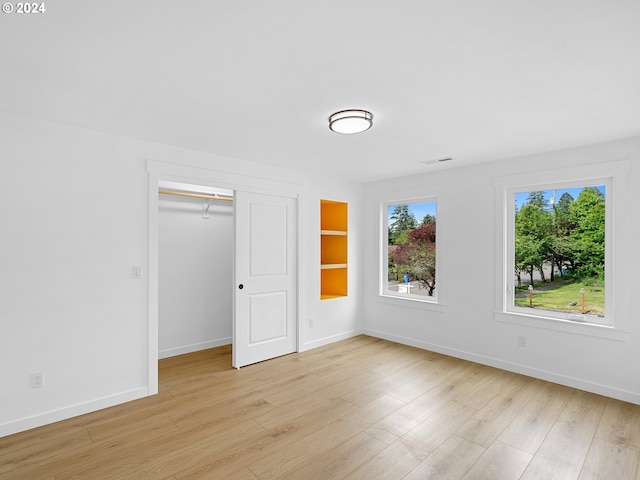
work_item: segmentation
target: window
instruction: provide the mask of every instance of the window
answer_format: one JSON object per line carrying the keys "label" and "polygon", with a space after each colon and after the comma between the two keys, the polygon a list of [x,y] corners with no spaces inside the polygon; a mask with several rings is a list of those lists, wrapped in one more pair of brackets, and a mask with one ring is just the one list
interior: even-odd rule
{"label": "window", "polygon": [[437,202],[433,199],[420,199],[415,201],[387,203],[383,204],[383,217],[382,268],[381,295],[435,302],[437,298],[437,285],[436,281],[437,261],[436,238]]}
{"label": "window", "polygon": [[[496,207],[496,249],[495,320],[532,328],[541,328],[614,340],[628,341],[633,314],[630,308],[627,285],[634,276],[634,263],[629,260],[633,253],[629,219],[633,217],[634,197],[629,186],[631,164],[629,160],[612,161],[604,163],[576,164],[573,154],[560,154],[556,163],[569,165],[548,170],[536,169],[533,158],[527,172],[495,178]],[[548,255],[544,281],[549,284],[551,273],[550,262],[554,262],[554,280],[562,279],[575,282],[586,280],[569,298],[563,297],[561,306],[542,303],[544,290],[535,287],[535,282],[540,272],[534,273],[533,306],[529,306],[529,286],[531,279],[526,266],[540,262],[526,262],[526,256],[534,257],[535,250],[530,248],[536,238],[535,228],[524,228],[525,218],[519,219],[516,226],[516,213],[521,214],[523,206],[543,200],[547,212],[571,203],[566,195],[561,204],[563,193],[569,193],[576,203],[581,195],[601,199],[581,213],[578,206],[589,203],[585,197],[572,209],[574,217],[568,227],[569,235],[564,234],[564,246],[581,247],[563,253],[575,256],[573,265],[568,258],[562,260],[562,234],[557,235],[556,255]],[[516,297],[518,274],[516,266],[521,270],[521,286],[526,288]],[[604,241],[588,242],[602,236],[602,213],[604,213]],[[555,235],[539,236],[537,241],[550,240]],[[581,291],[584,287],[585,306],[583,315]],[[518,256],[516,261],[516,229],[518,229]],[[521,215],[534,218],[536,214],[531,211]],[[563,223],[557,218],[559,229]],[[557,262],[564,266],[558,270]],[[521,238],[529,232],[529,238]]]}
{"label": "window", "polygon": [[509,229],[508,264],[513,276],[508,298],[507,311],[596,324],[610,324],[606,314],[605,301],[607,284],[606,251],[606,223],[607,185],[600,182],[537,186],[533,189],[512,189],[508,196],[513,204],[507,224]]}

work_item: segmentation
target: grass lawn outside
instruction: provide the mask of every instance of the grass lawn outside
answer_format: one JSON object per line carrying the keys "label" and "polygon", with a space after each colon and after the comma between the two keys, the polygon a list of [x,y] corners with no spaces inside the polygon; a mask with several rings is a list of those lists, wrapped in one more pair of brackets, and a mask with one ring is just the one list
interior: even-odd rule
{"label": "grass lawn outside", "polygon": [[[553,284],[547,284],[541,285],[539,289],[534,286],[533,297],[533,308],[554,311],[581,314],[581,296],[580,289],[585,288],[585,313],[595,315],[604,315],[604,287],[600,286],[587,286],[578,282],[572,283],[559,283],[554,289]],[[527,289],[521,289],[516,291],[515,306],[524,307],[529,307],[529,295]]]}

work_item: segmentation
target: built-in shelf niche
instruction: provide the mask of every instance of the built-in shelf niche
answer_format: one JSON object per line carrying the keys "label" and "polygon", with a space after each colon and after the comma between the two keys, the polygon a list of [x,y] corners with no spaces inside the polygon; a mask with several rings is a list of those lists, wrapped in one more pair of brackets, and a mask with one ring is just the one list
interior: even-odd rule
{"label": "built-in shelf niche", "polygon": [[348,241],[348,203],[326,200],[320,200],[320,209],[321,269],[321,300],[347,296],[348,265],[347,261]]}

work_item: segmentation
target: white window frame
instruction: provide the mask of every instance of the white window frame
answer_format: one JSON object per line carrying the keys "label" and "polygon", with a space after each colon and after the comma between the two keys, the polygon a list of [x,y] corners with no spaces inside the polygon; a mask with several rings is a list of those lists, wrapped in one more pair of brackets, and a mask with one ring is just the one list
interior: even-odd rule
{"label": "white window frame", "polygon": [[[406,302],[417,302],[416,305],[438,305],[441,297],[441,281],[439,265],[441,256],[440,237],[440,204],[436,196],[415,196],[413,197],[381,202],[380,205],[380,250],[379,297],[383,299],[392,299],[392,301],[398,300]],[[436,243],[436,295],[430,296],[396,292],[388,289],[388,230],[389,226],[388,217],[388,207],[405,204],[416,204],[419,203],[436,203],[436,220],[437,224]]]}
{"label": "white window frame", "polygon": [[[628,199],[626,184],[626,177],[629,167],[628,162],[621,161],[602,164],[583,165],[570,168],[564,168],[496,178],[494,182],[496,189],[496,220],[497,230],[496,255],[498,266],[496,276],[496,301],[495,316],[497,320],[529,326],[617,339],[621,339],[627,335],[629,325],[624,316],[616,316],[616,295],[615,282],[624,268],[623,260],[615,256],[616,246],[624,237],[624,222],[616,220],[625,218]],[[605,319],[592,315],[580,315],[514,306],[514,281],[515,216],[514,193],[578,187],[598,186],[605,185]]]}
{"label": "white window frame", "polygon": [[507,188],[507,201],[511,203],[507,208],[507,244],[505,280],[508,286],[505,305],[505,310],[510,313],[525,315],[531,315],[532,310],[525,307],[519,307],[514,304],[515,297],[514,292],[514,280],[507,281],[507,271],[512,271],[512,277],[515,270],[515,215],[514,196],[518,193],[538,191],[558,190],[570,188],[582,188],[598,186],[605,186],[605,315],[601,316],[589,314],[578,314],[539,309],[535,309],[535,316],[564,320],[577,321],[592,324],[611,326],[613,322],[608,310],[612,307],[611,297],[608,286],[612,279],[611,269],[607,266],[611,258],[611,250],[607,244],[612,237],[611,221],[607,221],[611,216],[609,203],[611,187],[611,177],[601,179],[591,180],[587,182],[567,182],[533,186],[524,188]]}

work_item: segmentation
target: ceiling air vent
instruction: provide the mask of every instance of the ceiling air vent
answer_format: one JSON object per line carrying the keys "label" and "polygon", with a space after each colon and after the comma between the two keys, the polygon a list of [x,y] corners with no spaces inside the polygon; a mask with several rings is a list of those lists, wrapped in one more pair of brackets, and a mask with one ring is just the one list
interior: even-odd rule
{"label": "ceiling air vent", "polygon": [[452,157],[445,157],[447,158],[435,159],[422,161],[421,163],[425,165],[429,165],[444,162],[451,161],[452,159]]}

